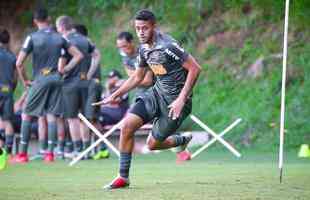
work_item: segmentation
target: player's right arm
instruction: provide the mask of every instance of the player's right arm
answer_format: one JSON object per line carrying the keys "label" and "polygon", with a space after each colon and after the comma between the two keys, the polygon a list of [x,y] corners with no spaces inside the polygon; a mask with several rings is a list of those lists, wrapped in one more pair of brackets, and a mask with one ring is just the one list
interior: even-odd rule
{"label": "player's right arm", "polygon": [[108,97],[104,99],[102,99],[104,100],[91,104],[95,106],[98,105],[107,104],[112,102],[119,97],[127,93],[134,88],[137,87],[144,78],[147,70],[147,68],[137,68],[132,76],[129,77],[121,86],[121,87]]}
{"label": "player's right arm", "polygon": [[29,53],[31,53],[33,48],[32,37],[30,36],[28,36],[24,42],[24,43],[21,50],[18,55],[16,62],[16,67],[18,74],[18,75],[24,86],[25,87],[27,87],[31,85],[31,81],[27,78],[23,63],[26,59]]}
{"label": "player's right arm", "polygon": [[148,69],[148,65],[143,55],[142,49],[139,50],[139,55],[137,59],[138,63],[137,67],[135,70],[134,74],[127,79],[122,85],[121,87],[108,97],[104,99],[102,99],[104,100],[91,104],[95,106],[98,105],[107,104],[113,101],[117,98],[120,97],[136,87],[142,82],[145,77],[146,73]]}
{"label": "player's right arm", "polygon": [[151,70],[147,70],[144,78],[143,81],[142,80],[139,86],[148,87],[153,85],[153,72]]}
{"label": "player's right arm", "polygon": [[68,52],[72,57],[72,58],[69,63],[65,66],[64,65],[63,71],[64,73],[68,72],[74,68],[83,58],[84,57],[82,53],[80,52],[76,46],[72,45],[71,44],[68,48]]}
{"label": "player's right arm", "polygon": [[135,71],[135,70],[130,69],[130,67],[126,65],[123,66],[125,66],[125,70],[128,76],[129,77],[133,75]]}
{"label": "player's right arm", "polygon": [[67,60],[66,58],[62,56],[62,57],[59,58],[58,63],[58,72],[63,75],[64,73],[64,67],[66,66]]}

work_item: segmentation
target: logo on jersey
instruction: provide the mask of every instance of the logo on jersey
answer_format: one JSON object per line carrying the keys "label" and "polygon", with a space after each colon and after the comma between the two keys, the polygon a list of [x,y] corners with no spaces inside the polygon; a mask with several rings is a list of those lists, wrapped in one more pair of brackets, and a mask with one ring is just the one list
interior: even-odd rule
{"label": "logo on jersey", "polygon": [[44,76],[46,76],[50,74],[51,72],[51,68],[47,67],[41,69],[41,74]]}
{"label": "logo on jersey", "polygon": [[180,59],[177,55],[167,48],[166,50],[165,48],[165,52],[170,56],[176,60],[180,60]]}
{"label": "logo on jersey", "polygon": [[163,65],[159,64],[151,64],[149,65],[151,69],[155,75],[163,75],[167,74],[167,70],[165,69]]}
{"label": "logo on jersey", "polygon": [[184,49],[179,46],[176,42],[173,42],[172,45],[173,45],[179,50],[182,52],[184,52]]}

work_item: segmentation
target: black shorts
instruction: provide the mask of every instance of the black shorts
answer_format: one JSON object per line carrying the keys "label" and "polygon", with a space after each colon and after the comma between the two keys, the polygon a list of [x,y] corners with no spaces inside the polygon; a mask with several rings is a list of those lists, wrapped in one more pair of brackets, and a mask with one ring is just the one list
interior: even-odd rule
{"label": "black shorts", "polygon": [[13,95],[14,94],[10,93],[6,95],[4,95],[0,94],[0,119],[4,120],[5,121],[11,121],[13,117],[14,114],[13,107],[14,104]]}
{"label": "black shorts", "polygon": [[99,118],[100,107],[98,106],[92,106],[92,103],[97,102],[101,100],[101,94],[103,89],[100,83],[100,81],[98,81],[95,79],[89,81],[88,91],[86,103],[84,110],[84,114],[87,119],[91,120],[95,120]]}
{"label": "black shorts", "polygon": [[42,75],[38,75],[31,86],[29,90],[25,101],[25,105],[24,112],[29,115],[34,116],[43,116],[47,114],[59,115],[61,112],[62,103],[61,92],[62,80],[61,76],[57,73],[53,73],[46,76]]}
{"label": "black shorts", "polygon": [[4,129],[0,129],[0,141],[6,142],[5,141],[5,130]]}
{"label": "black shorts", "polygon": [[69,80],[64,82],[62,89],[63,97],[63,106],[64,104],[63,110],[63,114],[64,118],[77,118],[79,112],[83,114],[85,114],[86,102],[87,102],[88,94],[88,81],[84,80],[74,79],[73,80]]}
{"label": "black shorts", "polygon": [[164,141],[168,137],[176,133],[177,129],[179,128],[182,123],[191,112],[192,107],[191,98],[186,102],[179,118],[174,120],[172,118],[168,117],[169,109],[168,107],[170,103],[163,97],[158,94],[155,89],[151,88],[143,95],[138,97],[132,107],[130,108],[129,113],[137,115],[143,119],[144,123],[149,122],[153,120],[152,136],[159,141]]}

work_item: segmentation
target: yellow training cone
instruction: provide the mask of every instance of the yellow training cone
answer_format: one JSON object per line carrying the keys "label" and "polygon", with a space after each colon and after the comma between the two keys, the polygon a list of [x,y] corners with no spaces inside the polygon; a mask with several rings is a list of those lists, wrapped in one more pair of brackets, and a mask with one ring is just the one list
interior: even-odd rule
{"label": "yellow training cone", "polygon": [[303,158],[310,157],[310,154],[309,145],[305,144],[302,144],[299,151],[298,156],[299,157]]}

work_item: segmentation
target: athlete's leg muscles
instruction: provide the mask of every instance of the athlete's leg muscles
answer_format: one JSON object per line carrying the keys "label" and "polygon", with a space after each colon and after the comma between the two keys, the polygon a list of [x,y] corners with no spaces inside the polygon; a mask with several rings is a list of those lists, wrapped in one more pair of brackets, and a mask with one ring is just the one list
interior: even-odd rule
{"label": "athlete's leg muscles", "polygon": [[13,126],[11,122],[12,121],[6,120],[4,121],[3,122],[5,129],[5,147],[8,154],[11,154],[12,152],[13,143],[14,137],[14,131]]}
{"label": "athlete's leg muscles", "polygon": [[39,138],[40,150],[41,151],[43,152],[47,150],[47,133],[48,129],[47,124],[46,116],[42,116],[38,118],[38,134]]}
{"label": "athlete's leg muscles", "polygon": [[64,153],[65,141],[65,128],[64,119],[60,117],[57,117],[57,129],[58,145],[59,150],[58,148],[58,150],[60,153]]}
{"label": "athlete's leg muscles", "polygon": [[70,133],[74,146],[74,150],[78,152],[82,151],[82,143],[80,129],[80,120],[77,118],[68,118],[68,121]]}
{"label": "athlete's leg muscles", "polygon": [[186,144],[191,138],[192,137],[178,135],[174,135],[170,136],[166,139],[163,141],[156,140],[151,134],[148,137],[147,142],[148,148],[151,150],[162,150],[171,148]]}
{"label": "athlete's leg muscles", "polygon": [[120,176],[124,178],[128,178],[132,155],[132,153],[134,145],[134,134],[136,130],[140,128],[143,124],[143,120],[138,116],[134,114],[128,113],[125,117],[121,128],[121,132],[119,145],[120,153],[120,165],[119,172]]}
{"label": "athlete's leg muscles", "polygon": [[130,153],[133,151],[134,143],[134,134],[136,130],[140,128],[143,124],[144,123],[142,119],[138,116],[134,114],[128,113],[123,120],[121,131],[119,147],[121,152],[125,152]]}
{"label": "athlete's leg muscles", "polygon": [[51,153],[53,153],[54,147],[56,146],[57,136],[57,127],[56,118],[55,116],[51,114],[47,114],[48,133],[48,151]]}
{"label": "athlete's leg muscles", "polygon": [[27,154],[29,139],[30,141],[31,124],[32,117],[31,116],[24,113],[22,113],[22,119],[21,132],[20,149],[20,153],[22,153]]}

